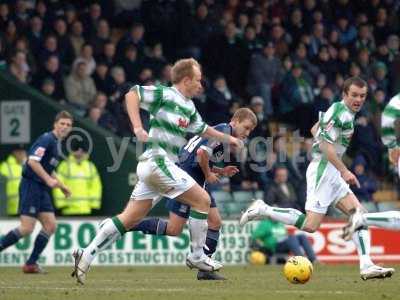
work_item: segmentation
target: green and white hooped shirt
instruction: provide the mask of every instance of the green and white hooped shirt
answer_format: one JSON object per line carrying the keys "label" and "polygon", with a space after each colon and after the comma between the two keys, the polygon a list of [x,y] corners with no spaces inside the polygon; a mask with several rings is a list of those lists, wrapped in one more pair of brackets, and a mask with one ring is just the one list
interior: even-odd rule
{"label": "green and white hooped shirt", "polygon": [[386,106],[382,114],[381,121],[381,136],[383,144],[390,149],[397,147],[400,147],[400,144],[397,137],[396,130],[396,121],[400,120],[400,93],[393,97]]}
{"label": "green and white hooped shirt", "polygon": [[343,100],[332,104],[326,113],[321,113],[319,122],[319,126],[312,149],[312,154],[313,160],[326,161],[326,159],[319,147],[322,140],[326,141],[334,145],[336,152],[339,157],[342,157],[350,143],[354,130],[354,121],[355,115],[345,104]]}
{"label": "green and white hooped shirt", "polygon": [[146,151],[138,158],[141,160],[162,156],[167,157],[174,162],[178,162],[178,155],[181,149],[187,142],[184,136],[189,132],[199,135],[206,131],[207,125],[198,113],[192,100],[183,96],[175,87],[155,86],[142,86],[136,85],[130,89],[135,90],[139,96],[140,104],[140,108],[147,110],[150,114],[150,120],[149,139],[146,145]]}

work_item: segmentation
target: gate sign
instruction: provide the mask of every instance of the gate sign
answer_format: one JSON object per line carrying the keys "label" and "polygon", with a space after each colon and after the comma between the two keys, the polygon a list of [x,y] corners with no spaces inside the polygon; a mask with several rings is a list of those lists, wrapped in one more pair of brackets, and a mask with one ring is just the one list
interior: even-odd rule
{"label": "gate sign", "polygon": [[1,122],[0,126],[1,130],[0,139],[0,143],[5,144],[9,144],[30,143],[30,101],[0,101],[0,118]]}

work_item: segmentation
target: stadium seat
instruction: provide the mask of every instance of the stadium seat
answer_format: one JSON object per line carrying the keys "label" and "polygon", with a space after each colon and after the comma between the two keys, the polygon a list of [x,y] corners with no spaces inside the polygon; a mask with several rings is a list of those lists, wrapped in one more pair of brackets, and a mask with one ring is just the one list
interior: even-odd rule
{"label": "stadium seat", "polygon": [[263,201],[264,197],[264,191],[260,190],[256,190],[258,191],[255,191],[254,195],[256,199],[262,199]]}
{"label": "stadium seat", "polygon": [[211,194],[217,203],[221,203],[230,202],[232,201],[232,194],[228,192],[220,190],[221,191],[212,191]]}
{"label": "stadium seat", "polygon": [[246,191],[235,191],[237,192],[233,192],[233,200],[238,203],[247,203],[253,199],[254,198],[254,194],[252,192]]}
{"label": "stadium seat", "polygon": [[378,207],[376,203],[374,202],[361,202],[361,203],[365,209],[367,209],[368,212],[376,212],[378,211]]}
{"label": "stadium seat", "polygon": [[381,202],[377,204],[378,206],[378,211],[382,212],[382,211],[399,210],[399,202],[395,201],[389,201],[385,202]]}

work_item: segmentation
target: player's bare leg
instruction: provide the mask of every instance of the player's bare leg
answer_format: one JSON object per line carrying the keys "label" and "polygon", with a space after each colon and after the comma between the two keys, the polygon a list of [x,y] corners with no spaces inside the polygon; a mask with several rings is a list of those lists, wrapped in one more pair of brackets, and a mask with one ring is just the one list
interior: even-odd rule
{"label": "player's bare leg", "polygon": [[74,251],[73,255],[75,262],[74,270],[71,275],[76,277],[78,283],[84,284],[86,277],[88,271],[91,263],[97,255],[100,252],[112,244],[124,234],[127,228],[130,229],[146,216],[152,206],[152,199],[146,200],[130,200],[122,213],[115,217],[104,220],[100,225],[100,229],[90,244],[84,249],[78,249]]}

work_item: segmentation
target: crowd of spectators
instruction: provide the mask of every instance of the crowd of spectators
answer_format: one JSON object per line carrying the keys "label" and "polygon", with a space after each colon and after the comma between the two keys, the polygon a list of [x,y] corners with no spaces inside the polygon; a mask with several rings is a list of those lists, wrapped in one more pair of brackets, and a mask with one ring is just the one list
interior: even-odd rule
{"label": "crowd of spectators", "polygon": [[367,171],[382,176],[382,145],[378,134],[381,111],[390,98],[400,91],[400,2],[391,0],[337,1],[319,0],[246,0],[128,1],[121,0],[107,1],[18,0],[12,1],[1,0],[0,5],[0,69],[5,69],[19,81],[28,84],[95,123],[121,136],[131,134],[122,100],[125,93],[132,85],[170,84],[170,69],[175,59],[191,56],[202,62],[204,73],[204,94],[195,100],[196,106],[206,121],[211,124],[227,122],[237,107],[246,105],[253,109],[260,122],[252,136],[270,136],[270,123],[284,124],[306,138],[297,154],[304,159],[299,160],[289,156],[287,149],[281,149],[280,141],[288,136],[275,135],[273,151],[268,151],[264,164],[272,167],[254,177],[248,163],[243,165],[240,179],[232,179],[232,189],[255,189],[268,191],[270,186],[277,188],[285,175],[291,183],[286,192],[296,191],[298,201],[304,201],[305,161],[309,160],[310,144],[310,127],[318,118],[318,112],[326,110],[333,102],[341,99],[341,87],[345,78],[357,75],[367,80],[369,87],[368,103],[360,114],[350,152],[353,156],[362,155]]}

